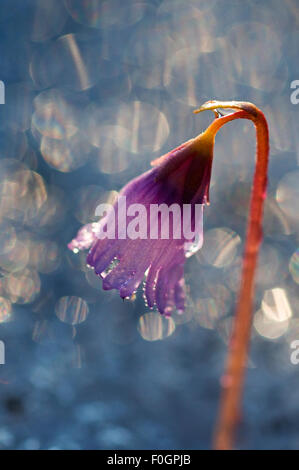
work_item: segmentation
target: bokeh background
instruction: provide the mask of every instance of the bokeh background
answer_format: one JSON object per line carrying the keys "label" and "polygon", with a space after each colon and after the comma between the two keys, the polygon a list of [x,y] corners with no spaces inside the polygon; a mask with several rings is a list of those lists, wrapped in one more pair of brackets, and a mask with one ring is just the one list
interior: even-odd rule
{"label": "bokeh background", "polygon": [[0,0],[0,79],[5,83],[5,104],[0,106],[0,340],[5,343],[6,363],[0,366],[0,449],[209,449],[219,398],[219,382],[223,368],[239,279],[255,148],[255,130],[250,122],[233,122],[217,134],[211,191],[211,205],[204,211],[205,239],[203,248],[186,263],[188,304],[185,315],[166,319],[145,307],[140,290],[135,300],[123,302],[115,291],[102,292],[100,280],[86,267],[85,254],[68,252],[67,245],[82,224],[94,221],[94,209],[100,202],[113,201],[120,188],[133,177],[148,169],[151,160],[201,132],[212,119],[212,113],[195,116],[191,111],[209,98],[251,100],[264,110],[270,126],[271,148],[268,197],[265,206],[264,237],[259,264],[251,351],[245,391],[243,421],[238,435],[237,448],[299,449],[299,365],[291,364],[291,342],[299,338],[298,269],[299,107],[290,102],[290,83],[298,78],[299,8],[298,0],[106,0]]}

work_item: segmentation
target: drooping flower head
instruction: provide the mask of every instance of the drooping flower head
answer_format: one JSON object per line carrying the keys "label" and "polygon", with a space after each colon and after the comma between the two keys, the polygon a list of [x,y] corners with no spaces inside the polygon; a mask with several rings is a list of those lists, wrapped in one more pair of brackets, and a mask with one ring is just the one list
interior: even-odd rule
{"label": "drooping flower head", "polygon": [[[98,223],[89,224],[80,229],[77,236],[68,246],[73,251],[90,248],[87,258],[87,262],[103,280],[103,290],[117,289],[122,298],[131,297],[145,277],[144,294],[149,307],[157,307],[161,314],[170,315],[173,310],[183,312],[185,303],[184,264],[187,257],[201,247],[203,240],[203,206],[209,202],[209,190],[213,156],[214,138],[221,121],[232,120],[225,116],[216,119],[206,131],[152,162],[153,168],[128,183],[121,191],[115,204]],[[189,221],[189,228],[185,231],[185,214]],[[162,215],[165,208],[169,209],[167,218]],[[114,260],[113,267],[106,273]],[[172,222],[172,230],[168,227]],[[129,237],[126,229],[131,232]],[[219,121],[215,127],[215,121]]]}
{"label": "drooping flower head", "polygon": [[[184,287],[183,270],[188,245],[196,240],[198,249],[202,242],[202,206],[208,202],[214,139],[216,132],[227,122],[237,119],[247,119],[252,121],[256,130],[256,163],[252,187],[241,280],[225,374],[222,381],[222,394],[219,414],[215,435],[214,448],[219,449],[232,449],[241,410],[240,406],[251,330],[254,294],[254,280],[262,237],[262,227],[263,205],[266,195],[269,152],[269,134],[267,121],[262,111],[250,102],[229,102],[208,101],[195,113],[209,109],[214,111],[216,118],[205,132],[153,162],[154,168],[129,183],[120,193],[119,202],[127,197],[131,204],[123,221],[123,207],[117,203],[98,224],[89,224],[80,230],[77,237],[68,246],[74,250],[91,247],[87,260],[97,273],[102,276],[104,289],[118,289],[122,297],[130,296],[137,288],[146,273],[145,296],[150,307],[157,306],[162,314],[169,315],[175,307],[179,312],[184,310]],[[153,233],[144,222],[152,221],[152,207],[157,205],[181,208],[187,206],[190,210],[191,227],[194,231],[181,231],[181,217],[184,225],[184,214],[178,219],[173,211],[173,225],[170,238],[164,237],[164,230],[169,233],[169,220],[155,214]],[[119,263],[112,268],[106,277],[102,274],[115,257]],[[230,115],[219,117],[219,109],[227,108],[234,110]],[[200,207],[200,226],[196,224],[196,207]],[[115,218],[116,214],[118,223],[117,235],[115,238]],[[139,211],[139,215],[132,220],[126,219]],[[111,237],[102,238],[104,232]],[[130,231],[130,238],[126,230]]]}

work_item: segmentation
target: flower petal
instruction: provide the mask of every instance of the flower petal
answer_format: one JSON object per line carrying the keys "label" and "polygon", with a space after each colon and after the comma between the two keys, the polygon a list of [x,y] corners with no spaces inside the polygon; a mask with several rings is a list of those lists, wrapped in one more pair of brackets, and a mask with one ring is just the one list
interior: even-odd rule
{"label": "flower petal", "polygon": [[159,310],[161,314],[169,315],[175,306],[175,289],[176,285],[183,275],[183,266],[179,265],[175,266],[172,266],[170,270],[169,267],[162,268],[159,272],[156,289],[156,303]]}
{"label": "flower petal", "polygon": [[68,248],[73,251],[87,249],[96,241],[95,228],[97,224],[95,223],[89,223],[91,224],[84,225],[78,232],[77,236],[68,244]]}

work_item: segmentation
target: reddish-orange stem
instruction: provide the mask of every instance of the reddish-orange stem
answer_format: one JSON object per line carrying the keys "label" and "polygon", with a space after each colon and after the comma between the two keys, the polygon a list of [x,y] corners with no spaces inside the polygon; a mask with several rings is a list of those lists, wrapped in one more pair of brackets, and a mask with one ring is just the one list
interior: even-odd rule
{"label": "reddish-orange stem", "polygon": [[219,414],[214,437],[214,448],[220,450],[227,450],[233,448],[236,431],[241,412],[241,400],[250,339],[254,293],[254,278],[259,249],[262,239],[262,226],[263,204],[266,193],[269,146],[269,138],[267,122],[262,112],[251,103],[234,103],[234,106],[230,106],[226,103],[212,103],[204,105],[202,110],[224,107],[242,110],[217,119],[210,125],[210,130],[216,132],[228,121],[240,118],[253,120],[256,130],[257,142],[255,171],[252,188],[246,240],[244,254],[241,283],[226,366],[225,373],[222,379],[222,391]]}

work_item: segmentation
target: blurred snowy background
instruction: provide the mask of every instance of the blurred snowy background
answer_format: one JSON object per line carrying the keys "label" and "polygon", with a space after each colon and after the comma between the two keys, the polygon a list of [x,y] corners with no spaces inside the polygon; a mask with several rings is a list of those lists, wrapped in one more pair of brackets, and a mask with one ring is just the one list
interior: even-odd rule
{"label": "blurred snowy background", "polygon": [[290,83],[299,78],[298,61],[299,39],[299,9],[298,0],[128,0],[0,0],[0,78],[5,86],[5,104],[0,106],[0,340],[5,343],[6,363],[0,366],[0,449],[123,449],[160,448],[178,449],[209,448],[219,397],[219,382],[223,367],[239,278],[250,187],[254,167],[255,135],[252,123],[234,121],[217,135],[211,192],[211,205],[205,211],[205,239],[203,248],[187,262],[188,307],[185,314],[168,320],[146,309],[139,291],[135,301],[122,302],[116,292],[102,292],[100,280],[86,267],[85,255],[68,252],[67,245],[81,225],[94,220],[94,208],[101,202],[112,201],[121,187],[133,177],[149,168],[150,161],[202,131],[213,118],[212,113],[195,116],[191,111],[209,98],[250,100],[263,109],[270,124],[271,147],[268,196],[265,210],[264,229],[265,235],[259,263],[251,354],[246,384],[243,422],[238,437],[238,448],[299,448],[299,366],[290,362],[292,340],[299,339],[298,265],[299,107],[290,102]]}

